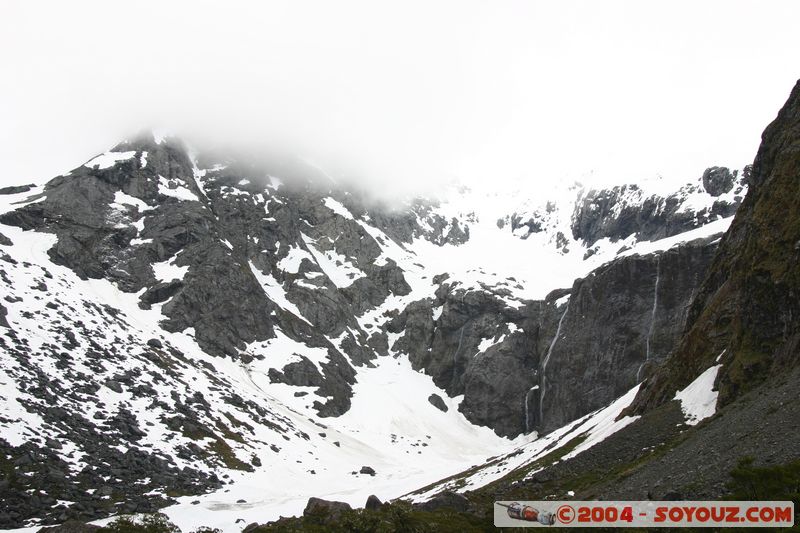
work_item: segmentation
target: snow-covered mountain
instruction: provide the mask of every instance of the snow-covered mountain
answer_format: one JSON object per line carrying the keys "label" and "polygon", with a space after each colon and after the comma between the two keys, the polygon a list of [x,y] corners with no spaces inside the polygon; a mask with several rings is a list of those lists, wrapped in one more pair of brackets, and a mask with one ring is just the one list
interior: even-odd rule
{"label": "snow-covered mountain", "polygon": [[693,299],[723,234],[745,195],[751,171],[712,167],[695,181],[673,191],[656,182],[593,191],[574,184],[539,198],[455,188],[443,198],[382,206],[336,184],[312,165],[278,167],[192,152],[178,140],[144,136],[121,144],[46,184],[0,189],[0,366],[0,446],[8,481],[1,485],[0,528],[16,527],[162,508],[183,527],[214,526],[236,532],[246,523],[299,513],[309,496],[327,496],[361,505],[369,493],[391,499],[513,450],[549,431],[551,441],[570,431],[560,427],[587,414],[606,437],[611,415],[588,415],[632,391],[678,344]]}

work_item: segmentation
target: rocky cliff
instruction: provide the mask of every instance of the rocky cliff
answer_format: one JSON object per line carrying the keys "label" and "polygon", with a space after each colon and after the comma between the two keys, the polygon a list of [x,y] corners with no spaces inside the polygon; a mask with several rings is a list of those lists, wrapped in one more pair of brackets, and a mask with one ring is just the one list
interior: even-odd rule
{"label": "rocky cliff", "polygon": [[690,242],[657,254],[623,257],[593,272],[589,277],[577,280],[563,309],[560,331],[549,347],[541,366],[537,427],[545,431],[553,430],[620,397],[643,379],[673,351],[682,335],[689,307],[715,253],[718,236]]}
{"label": "rocky cliff", "polygon": [[415,302],[389,324],[389,332],[403,331],[393,349],[409,355],[414,367],[422,370],[452,396],[464,395],[460,409],[471,422],[491,427],[500,434],[511,436],[536,430],[547,432],[611,402],[644,378],[674,349],[683,333],[687,312],[714,253],[719,235],[693,241],[658,253],[620,257],[576,281],[572,288],[553,292],[546,300],[528,302],[516,309],[506,307],[488,292],[470,292],[443,284],[434,300]]}

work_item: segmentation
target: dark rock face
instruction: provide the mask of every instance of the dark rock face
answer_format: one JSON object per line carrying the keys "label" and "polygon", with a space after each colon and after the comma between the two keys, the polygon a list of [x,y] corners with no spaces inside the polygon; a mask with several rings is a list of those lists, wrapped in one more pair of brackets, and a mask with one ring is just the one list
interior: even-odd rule
{"label": "dark rock face", "polygon": [[728,232],[722,240],[707,277],[690,309],[686,334],[672,357],[655,373],[638,396],[633,410],[643,412],[671,399],[676,391],[684,387],[719,358],[723,365],[717,379],[720,405],[725,405],[768,378],[797,365],[797,348],[800,344],[800,268],[800,217],[796,216],[800,183],[797,178],[800,171],[800,81],[777,116],[764,132],[761,145],[753,164],[750,189]]}
{"label": "dark rock face", "polygon": [[379,206],[368,210],[370,218],[375,226],[383,231],[391,238],[399,242],[410,243],[415,238],[423,238],[438,245],[453,244],[457,245],[466,242],[469,238],[469,228],[460,221],[455,218],[448,220],[433,211],[436,204],[416,199],[411,205],[409,211],[403,214],[391,211]]}
{"label": "dark rock face", "polygon": [[643,379],[674,350],[684,330],[687,312],[715,252],[717,236],[687,243],[656,254],[618,258],[576,282],[571,289],[555,291],[543,301],[530,301],[511,308],[502,295],[487,291],[465,291],[443,281],[434,299],[416,301],[387,323],[387,332],[400,335],[392,349],[408,355],[415,369],[422,370],[452,396],[465,395],[458,409],[473,423],[493,428],[499,435],[512,436],[536,430],[548,432],[613,401]]}
{"label": "dark rock face", "polygon": [[[539,345],[540,331],[538,321],[546,312],[539,302],[526,306],[523,311],[532,314],[519,323],[519,329],[515,329],[485,351],[477,354],[469,361],[464,374],[464,399],[459,408],[470,421],[491,427],[499,434],[510,436],[532,430],[530,411],[531,390],[537,382],[537,368],[542,353]],[[536,310],[543,314],[537,317]]]}
{"label": "dark rock face", "polygon": [[700,185],[686,185],[677,192],[666,197],[648,196],[636,185],[617,186],[610,189],[590,191],[577,203],[573,217],[572,230],[573,236],[591,246],[597,241],[606,238],[616,241],[634,235],[640,240],[653,240],[673,236],[698,227],[716,219],[730,217],[736,212],[744,195],[749,168],[741,173],[737,170],[732,171],[724,167],[711,167],[704,172],[701,180],[706,192],[716,197],[731,191],[736,195],[731,199],[721,199],[698,212],[684,207],[684,202],[689,196],[703,191]]}
{"label": "dark rock face", "polygon": [[4,195],[17,194],[21,193],[26,192],[34,188],[34,185],[30,184],[29,185],[13,186],[9,186],[0,188],[0,195]]}
{"label": "dark rock face", "polygon": [[149,308],[153,304],[165,302],[174,296],[184,286],[183,281],[179,280],[173,280],[168,282],[159,283],[147,289],[140,297],[140,306],[144,308]]}
{"label": "dark rock face", "polygon": [[702,182],[706,191],[713,196],[719,196],[732,190],[734,186],[737,177],[735,171],[733,174],[728,168],[722,167],[710,167],[702,174]]}
{"label": "dark rock face", "polygon": [[702,281],[716,249],[714,238],[687,243],[656,255],[624,257],[616,260],[574,284],[560,333],[539,381],[541,405],[537,406],[537,427],[544,431],[549,431],[609,403],[629,390],[667,357],[676,346],[683,332],[688,307]]}
{"label": "dark rock face", "polygon": [[413,367],[426,373],[451,396],[464,395],[464,400],[459,408],[470,421],[493,428],[500,435],[517,435],[525,430],[522,399],[533,384],[537,357],[534,346],[536,337],[529,334],[524,324],[534,324],[538,318],[539,303],[520,303],[519,308],[510,306],[505,299],[508,295],[502,292],[465,290],[445,282],[441,284],[434,298],[413,302],[388,322],[386,328],[389,334],[401,334],[391,346],[394,350],[408,355]]}
{"label": "dark rock face", "polygon": [[149,339],[146,344],[152,348],[156,348],[159,349],[163,348],[163,345],[161,341],[157,339],[153,338],[154,339]]}

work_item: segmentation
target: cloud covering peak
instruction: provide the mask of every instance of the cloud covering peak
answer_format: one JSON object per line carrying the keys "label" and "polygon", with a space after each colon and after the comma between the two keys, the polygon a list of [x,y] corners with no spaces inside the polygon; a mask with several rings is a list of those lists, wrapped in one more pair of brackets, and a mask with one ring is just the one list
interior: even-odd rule
{"label": "cloud covering peak", "polygon": [[796,2],[710,2],[702,4],[680,2],[656,7],[638,2],[408,2],[391,4],[362,1],[246,2],[45,3],[10,1],[0,26],[0,45],[9,82],[0,88],[3,116],[0,127],[1,183],[44,180],[103,150],[133,131],[152,126],[166,128],[194,143],[293,153],[344,175],[355,176],[378,191],[419,190],[456,178],[470,184],[540,183],[595,174],[627,181],[659,173],[684,181],[712,164],[742,165],[752,158],[760,133],[798,73],[792,69],[800,47],[792,24],[798,13]]}

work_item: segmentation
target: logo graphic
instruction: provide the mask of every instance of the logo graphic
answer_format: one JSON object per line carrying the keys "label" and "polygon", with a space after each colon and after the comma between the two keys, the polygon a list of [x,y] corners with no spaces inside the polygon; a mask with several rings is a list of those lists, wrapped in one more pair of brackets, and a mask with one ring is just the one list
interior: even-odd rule
{"label": "logo graphic", "polygon": [[568,528],[662,528],[666,527],[729,528],[758,528],[793,527],[795,517],[795,507],[793,501],[617,501],[542,500],[538,501],[496,501],[494,508],[494,524],[498,527],[512,527],[521,528],[554,526]]}
{"label": "logo graphic", "polygon": [[574,521],[576,515],[575,511],[573,507],[569,505],[563,505],[558,508],[556,515],[559,522],[563,524],[569,524]]}
{"label": "logo graphic", "polygon": [[552,512],[542,511],[531,506],[525,505],[515,502],[507,505],[502,503],[497,502],[497,505],[506,508],[508,516],[513,519],[529,522],[537,522],[543,525],[554,525],[556,518]]}

